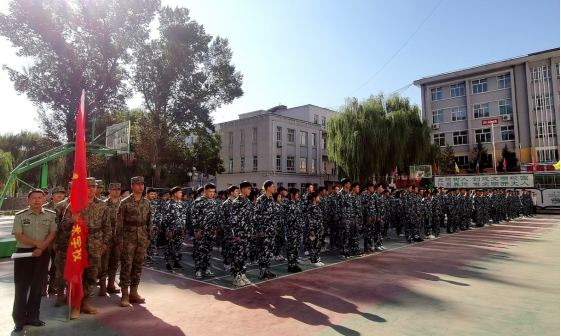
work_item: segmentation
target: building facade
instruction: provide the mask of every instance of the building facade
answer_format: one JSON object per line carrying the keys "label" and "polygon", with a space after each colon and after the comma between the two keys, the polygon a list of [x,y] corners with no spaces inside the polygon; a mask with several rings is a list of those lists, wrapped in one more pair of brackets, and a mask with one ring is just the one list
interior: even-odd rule
{"label": "building facade", "polygon": [[[473,149],[480,141],[485,147],[494,163],[501,157],[501,149],[506,145],[518,158],[520,163],[532,162],[532,156],[539,162],[557,162],[559,158],[559,141],[556,124],[559,119],[559,101],[560,83],[559,68],[560,50],[556,48],[506,60],[423,78],[413,83],[421,89],[422,114],[432,128],[433,142],[444,148],[448,143],[455,148],[456,161],[460,168],[467,168],[471,159]],[[497,124],[493,123],[493,119],[498,119]]]}
{"label": "building facade", "polygon": [[306,183],[312,183],[316,186],[333,184],[337,178],[333,164],[328,162],[326,129],[328,120],[337,112],[312,105],[305,105],[288,109],[284,106],[278,106],[268,110],[261,110],[238,115],[239,119],[218,124],[218,130],[221,134],[223,143],[221,154],[227,172],[217,176],[217,189],[225,189],[231,185],[236,185],[245,180],[251,182],[256,187],[260,188],[265,180],[272,180],[277,187],[283,186],[287,188],[303,188]]}

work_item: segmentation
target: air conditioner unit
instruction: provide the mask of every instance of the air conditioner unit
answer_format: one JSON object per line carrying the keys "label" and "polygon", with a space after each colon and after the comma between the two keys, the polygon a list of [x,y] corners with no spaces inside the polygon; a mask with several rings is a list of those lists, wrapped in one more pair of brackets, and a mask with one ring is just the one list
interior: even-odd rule
{"label": "air conditioner unit", "polygon": [[277,141],[277,148],[279,148],[283,147],[283,145],[282,141]]}
{"label": "air conditioner unit", "polygon": [[502,116],[503,121],[510,121],[512,118],[513,117],[509,114],[505,115]]}
{"label": "air conditioner unit", "polygon": [[438,130],[440,128],[440,124],[432,124],[432,129],[434,130]]}

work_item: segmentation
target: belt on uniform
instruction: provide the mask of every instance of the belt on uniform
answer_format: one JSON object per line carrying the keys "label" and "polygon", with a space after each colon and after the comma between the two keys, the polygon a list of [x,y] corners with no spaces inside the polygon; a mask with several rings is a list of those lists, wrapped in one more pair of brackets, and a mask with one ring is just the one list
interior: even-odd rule
{"label": "belt on uniform", "polygon": [[139,227],[143,227],[146,226],[146,223],[142,222],[128,221],[124,221],[124,225],[127,226]]}

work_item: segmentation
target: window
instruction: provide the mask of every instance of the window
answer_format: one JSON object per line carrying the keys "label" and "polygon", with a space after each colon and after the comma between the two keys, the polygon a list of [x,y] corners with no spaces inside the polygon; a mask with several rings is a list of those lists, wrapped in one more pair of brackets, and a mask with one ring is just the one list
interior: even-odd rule
{"label": "window", "polygon": [[295,157],[293,156],[287,156],[287,171],[292,172],[296,171],[295,170]]}
{"label": "window", "polygon": [[476,80],[472,81],[472,92],[473,94],[485,92],[487,91],[487,80],[486,78],[484,79]]}
{"label": "window", "polygon": [[242,174],[245,170],[245,157],[241,157],[241,161],[240,172],[242,172]]}
{"label": "window", "polygon": [[462,106],[458,107],[452,108],[452,121],[466,120],[467,118],[467,111],[466,106]]}
{"label": "window", "polygon": [[481,129],[475,130],[475,142],[477,143],[482,142],[480,143],[491,142],[491,129],[489,128],[484,128],[486,129]]}
{"label": "window", "polygon": [[332,168],[331,171],[331,175],[332,175],[336,176],[337,174],[336,168]]}
{"label": "window", "polygon": [[288,134],[287,132],[288,138],[288,143],[295,143],[295,130],[293,129],[288,129]]}
{"label": "window", "polygon": [[557,149],[547,149],[543,150],[537,150],[538,157],[537,162],[558,162],[559,160],[559,154]]}
{"label": "window", "polygon": [[434,101],[441,100],[442,98],[442,87],[437,88],[431,89],[431,100]]}
{"label": "window", "polygon": [[316,159],[312,159],[311,162],[311,172],[312,174],[316,174]]}
{"label": "window", "polygon": [[296,183],[289,183],[287,184],[288,186],[289,191],[290,189],[295,188],[297,187]]}
{"label": "window", "polygon": [[319,122],[319,116],[318,115],[314,115],[314,124],[318,124]]}
{"label": "window", "polygon": [[454,145],[464,145],[468,143],[467,136],[467,131],[456,131],[458,132],[453,132],[453,137]]}
{"label": "window", "polygon": [[322,149],[327,149],[327,138],[322,138]]}
{"label": "window", "polygon": [[323,171],[321,172],[326,173],[327,173],[327,161],[323,161]]}
{"label": "window", "polygon": [[325,129],[326,127],[326,117],[322,117],[322,128]]}
{"label": "window", "polygon": [[544,107],[548,108],[552,105],[551,102],[551,98],[552,98],[550,93],[546,93],[542,95],[534,95],[532,101],[533,99],[533,104],[534,110],[540,110],[544,108]]}
{"label": "window", "polygon": [[257,141],[258,128],[253,128],[253,135],[252,140],[255,144]]}
{"label": "window", "polygon": [[282,171],[281,162],[281,157],[282,156],[278,155],[276,157],[276,171]]}
{"label": "window", "polygon": [[433,134],[434,143],[441,147],[444,147],[445,145],[445,133],[435,133],[437,134]]}
{"label": "window", "polygon": [[469,156],[467,155],[463,155],[465,156],[455,156],[455,161],[459,168],[460,167],[467,167],[465,166],[469,165]]}
{"label": "window", "polygon": [[245,130],[241,130],[240,133],[241,139],[240,143],[243,144],[245,144]]}
{"label": "window", "polygon": [[450,88],[450,96],[452,97],[456,97],[465,96],[465,84],[463,83],[459,83],[461,84],[451,85]]}
{"label": "window", "polygon": [[503,141],[514,140],[515,140],[514,126],[512,125],[510,126],[501,126],[501,137]]}
{"label": "window", "polygon": [[433,124],[437,124],[445,122],[444,121],[444,110],[434,110],[436,111],[432,111],[433,120]]}
{"label": "window", "polygon": [[253,156],[253,171],[257,171],[258,167],[258,160],[257,156]]}
{"label": "window", "polygon": [[233,140],[234,142],[233,137],[234,139],[233,135],[233,132],[229,132],[228,134],[229,138],[229,146],[233,146]]}
{"label": "window", "polygon": [[317,147],[317,135],[316,133],[312,133],[313,137],[312,138],[312,147],[315,147],[313,148]]}
{"label": "window", "polygon": [[308,133],[303,131],[301,131],[300,134],[300,145],[303,146],[307,146],[308,144]]}
{"label": "window", "polygon": [[511,83],[510,74],[506,74],[497,77],[498,87],[498,89],[502,89],[509,88],[511,87]]}
{"label": "window", "polygon": [[500,100],[498,104],[499,104],[499,107],[500,115],[513,114],[512,104],[511,99],[507,99],[505,100]]}
{"label": "window", "polygon": [[557,136],[556,131],[556,123],[554,122],[539,122],[534,124],[535,138],[555,137]]}
{"label": "window", "polygon": [[229,158],[228,173],[231,173],[229,174],[233,173],[233,158]]}
{"label": "window", "polygon": [[560,77],[560,74],[559,63],[555,63],[556,73],[557,79],[561,78]]}
{"label": "window", "polygon": [[300,172],[302,173],[306,173],[307,171],[307,158],[300,158]]}
{"label": "window", "polygon": [[547,80],[551,78],[551,70],[549,65],[544,66],[536,67],[531,68],[531,82],[533,83],[544,80]]}
{"label": "window", "polygon": [[307,192],[306,184],[308,183],[301,183],[301,192],[300,190],[301,194],[303,194]]}
{"label": "window", "polygon": [[489,115],[489,104],[487,103],[483,104],[475,104],[473,109],[474,113],[474,118],[479,118],[488,117]]}
{"label": "window", "polygon": [[276,136],[276,140],[278,141],[282,141],[282,127],[277,126]]}

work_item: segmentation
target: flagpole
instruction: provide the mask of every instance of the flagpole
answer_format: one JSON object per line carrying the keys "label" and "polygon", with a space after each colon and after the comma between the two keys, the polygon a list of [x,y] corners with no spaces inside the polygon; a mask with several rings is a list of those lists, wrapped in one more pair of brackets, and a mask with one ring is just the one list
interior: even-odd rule
{"label": "flagpole", "polygon": [[[493,152],[493,158],[494,168],[495,174],[497,174],[496,161],[496,152],[495,147],[494,130],[494,119],[492,123],[491,121],[492,129],[492,134]],[[506,173],[506,170],[505,171]]]}
{"label": "flagpole", "polygon": [[72,293],[72,282],[69,282],[68,299],[68,304],[69,308],[68,311],[68,318],[67,323],[69,323],[70,319],[71,311],[72,299],[71,301]]}

